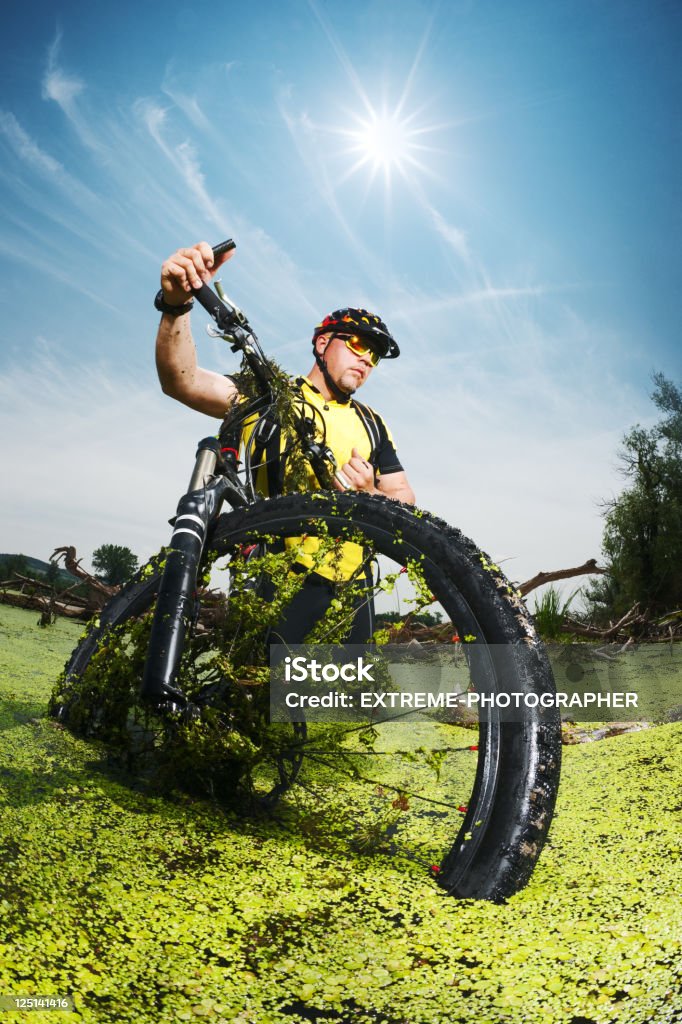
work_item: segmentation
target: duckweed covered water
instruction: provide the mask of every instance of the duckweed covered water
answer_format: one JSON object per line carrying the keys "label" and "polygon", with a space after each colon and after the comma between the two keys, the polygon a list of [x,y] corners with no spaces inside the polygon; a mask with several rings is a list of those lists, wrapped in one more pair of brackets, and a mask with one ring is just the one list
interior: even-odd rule
{"label": "duckweed covered water", "polygon": [[681,724],[670,724],[596,743],[567,748],[558,811],[548,843],[529,886],[503,906],[446,898],[419,864],[393,858],[382,844],[354,851],[333,826],[334,807],[311,809],[304,793],[290,798],[275,819],[238,819],[215,805],[178,794],[157,794],[112,770],[103,749],[75,739],[45,718],[44,709],[52,685],[82,628],[63,620],[45,631],[35,625],[36,614],[0,606],[0,805],[0,994],[71,995],[76,1012],[2,1013],[1,1021],[157,1022],[201,1019],[242,1024],[324,1021],[354,1024],[498,1024],[546,1021],[556,1024],[671,1024],[682,1015],[680,882]]}

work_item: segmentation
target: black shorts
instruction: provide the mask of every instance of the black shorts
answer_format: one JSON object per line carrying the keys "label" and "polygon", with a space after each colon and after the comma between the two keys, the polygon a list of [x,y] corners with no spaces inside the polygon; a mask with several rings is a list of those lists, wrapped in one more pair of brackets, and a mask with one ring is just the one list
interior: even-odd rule
{"label": "black shorts", "polygon": [[[310,573],[301,588],[287,607],[279,621],[271,628],[268,640],[268,644],[301,644],[314,625],[326,612],[336,592],[334,584],[318,574]],[[357,600],[355,613],[346,644],[366,644],[370,642],[375,628],[375,620],[372,596],[361,596]]]}

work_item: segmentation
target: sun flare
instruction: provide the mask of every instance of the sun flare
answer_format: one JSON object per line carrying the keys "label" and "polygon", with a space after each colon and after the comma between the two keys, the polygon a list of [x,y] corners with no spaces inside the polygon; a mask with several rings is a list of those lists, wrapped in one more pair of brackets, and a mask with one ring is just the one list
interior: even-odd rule
{"label": "sun flare", "polygon": [[366,122],[357,133],[357,148],[365,154],[368,161],[372,162],[375,167],[384,169],[401,164],[408,153],[410,144],[409,133],[404,123],[400,121],[396,115],[380,116],[374,115],[372,119]]}
{"label": "sun flare", "polygon": [[379,111],[370,107],[366,118],[355,117],[357,128],[345,130],[342,134],[350,141],[346,151],[357,158],[350,170],[351,174],[363,167],[369,167],[372,179],[379,171],[383,173],[386,184],[390,184],[392,173],[397,172],[407,179],[409,170],[426,170],[417,155],[426,148],[417,139],[431,129],[415,125],[415,115],[405,116],[399,107],[392,111],[385,109]]}

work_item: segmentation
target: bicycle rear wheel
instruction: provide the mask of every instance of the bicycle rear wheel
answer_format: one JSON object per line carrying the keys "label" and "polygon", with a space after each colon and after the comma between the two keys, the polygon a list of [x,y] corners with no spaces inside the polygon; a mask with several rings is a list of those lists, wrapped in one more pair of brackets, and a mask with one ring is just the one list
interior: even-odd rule
{"label": "bicycle rear wheel", "polygon": [[[547,836],[557,792],[560,764],[560,719],[555,707],[542,707],[540,697],[552,695],[554,686],[550,665],[525,606],[499,570],[468,538],[438,519],[378,496],[319,493],[279,497],[220,516],[210,543],[219,554],[267,536],[292,537],[321,533],[333,538],[360,538],[367,549],[399,566],[419,565],[421,577],[452,622],[452,636],[471,638],[471,648],[486,665],[472,674],[469,683],[490,698],[500,694],[527,694],[529,704],[515,720],[505,720],[494,706],[478,721],[478,733],[472,733],[470,721],[391,723],[379,727],[371,750],[360,750],[354,740],[359,731],[350,728],[345,750],[328,750],[325,729],[309,729],[305,760],[303,812],[307,827],[322,813],[319,841],[334,831],[345,834],[358,852],[373,849],[432,867],[439,883],[451,894],[464,898],[503,899],[527,883]],[[420,755],[435,777],[427,786]],[[325,816],[320,807],[325,803],[334,810]]]}

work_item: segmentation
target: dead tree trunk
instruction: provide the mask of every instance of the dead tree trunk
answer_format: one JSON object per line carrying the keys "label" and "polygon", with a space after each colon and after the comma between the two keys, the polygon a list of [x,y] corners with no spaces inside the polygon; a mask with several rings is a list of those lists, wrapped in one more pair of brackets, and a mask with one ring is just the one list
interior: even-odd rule
{"label": "dead tree trunk", "polygon": [[80,567],[80,560],[76,556],[76,550],[74,546],[66,546],[55,549],[49,560],[57,564],[63,558],[65,569],[74,576],[83,581],[88,586],[90,603],[93,611],[101,609],[109,598],[118,592],[120,587],[107,585]]}

